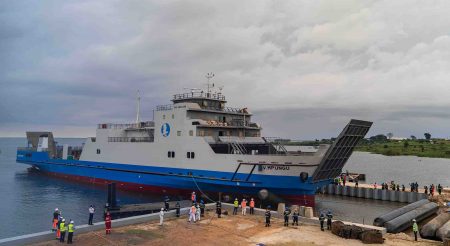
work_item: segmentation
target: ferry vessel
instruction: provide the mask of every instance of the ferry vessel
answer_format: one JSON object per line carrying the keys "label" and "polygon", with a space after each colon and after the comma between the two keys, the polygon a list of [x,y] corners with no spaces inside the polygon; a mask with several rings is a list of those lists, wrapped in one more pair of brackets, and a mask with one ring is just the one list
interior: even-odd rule
{"label": "ferry vessel", "polygon": [[172,104],[156,106],[152,121],[141,121],[139,113],[140,103],[139,97],[136,122],[128,124],[114,124],[108,123],[98,124],[95,137],[88,137],[82,146],[57,146],[51,132],[27,132],[28,147],[17,149],[17,162],[28,164],[41,171],[50,174],[87,182],[104,184],[115,182],[118,188],[187,196],[193,191],[211,196],[216,194],[244,197],[254,197],[262,190],[269,191],[290,204],[314,206],[314,195],[317,189],[328,184],[341,173],[343,167],[360,139],[364,137],[373,123],[371,122],[352,119],[331,145],[319,145],[315,151],[292,150],[292,147],[286,148],[281,140],[261,136],[261,125],[252,121],[252,115],[247,108],[233,108],[226,106],[227,101],[223,94],[208,83],[208,87],[205,91],[194,89],[187,93],[173,95]]}

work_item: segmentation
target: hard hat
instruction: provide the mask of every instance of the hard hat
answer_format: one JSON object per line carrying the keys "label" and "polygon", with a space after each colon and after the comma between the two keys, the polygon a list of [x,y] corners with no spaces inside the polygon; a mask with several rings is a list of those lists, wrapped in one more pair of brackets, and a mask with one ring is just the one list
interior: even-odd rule
{"label": "hard hat", "polygon": [[236,197],[235,200],[238,200]]}
{"label": "hard hat", "polygon": [[58,208],[55,208],[55,211],[58,211]]}
{"label": "hard hat", "polygon": [[254,200],[252,197],[251,200]]}
{"label": "hard hat", "polygon": [[65,222],[65,219],[62,219],[62,222]]}
{"label": "hard hat", "polygon": [[416,222],[416,219],[411,220],[414,222]]}
{"label": "hard hat", "polygon": [[195,191],[191,192],[194,194],[195,194]]}
{"label": "hard hat", "polygon": [[161,211],[164,211],[164,208],[161,208]]}
{"label": "hard hat", "polygon": [[74,224],[74,221],[72,220],[71,219],[70,224]]}

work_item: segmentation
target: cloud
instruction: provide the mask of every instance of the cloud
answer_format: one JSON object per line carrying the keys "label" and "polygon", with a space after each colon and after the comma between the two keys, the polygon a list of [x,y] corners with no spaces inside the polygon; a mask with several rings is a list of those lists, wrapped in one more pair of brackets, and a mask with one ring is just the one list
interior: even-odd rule
{"label": "cloud", "polygon": [[[93,133],[84,129],[99,122],[114,122],[131,121],[134,117],[134,98],[137,88],[143,93],[144,118],[151,119],[151,111],[155,104],[168,104],[171,95],[182,91],[184,87],[204,87],[206,72],[215,72],[215,84],[225,85],[224,90],[231,106],[247,106],[255,112],[261,113],[262,124],[268,135],[291,136],[295,138],[310,138],[331,136],[350,118],[363,117],[375,121],[374,132],[397,132],[407,136],[413,132],[426,128],[446,137],[442,122],[449,122],[444,109],[450,106],[448,79],[450,75],[450,18],[447,13],[450,3],[446,1],[282,1],[227,1],[215,2],[193,1],[41,1],[24,2],[1,2],[0,11],[0,116],[0,135],[22,132],[29,126],[52,126],[58,129],[73,127],[82,131],[81,136]],[[310,119],[311,112],[318,112]],[[300,124],[302,131],[296,131]],[[292,127],[279,127],[284,124]]]}

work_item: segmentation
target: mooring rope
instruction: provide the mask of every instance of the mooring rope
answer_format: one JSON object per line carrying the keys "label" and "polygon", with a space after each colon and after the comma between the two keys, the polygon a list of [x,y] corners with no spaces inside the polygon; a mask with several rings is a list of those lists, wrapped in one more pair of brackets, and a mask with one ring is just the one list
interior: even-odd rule
{"label": "mooring rope", "polygon": [[192,175],[192,178],[196,186],[201,193],[202,194],[210,201],[213,202],[217,202],[212,199],[205,193],[201,190],[194,177]]}

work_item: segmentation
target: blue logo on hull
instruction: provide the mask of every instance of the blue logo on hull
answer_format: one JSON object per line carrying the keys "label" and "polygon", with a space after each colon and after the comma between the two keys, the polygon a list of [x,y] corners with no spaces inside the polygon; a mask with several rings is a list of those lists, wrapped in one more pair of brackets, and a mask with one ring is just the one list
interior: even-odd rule
{"label": "blue logo on hull", "polygon": [[161,128],[161,133],[164,137],[168,137],[170,133],[170,125],[167,123],[166,123],[162,125]]}

